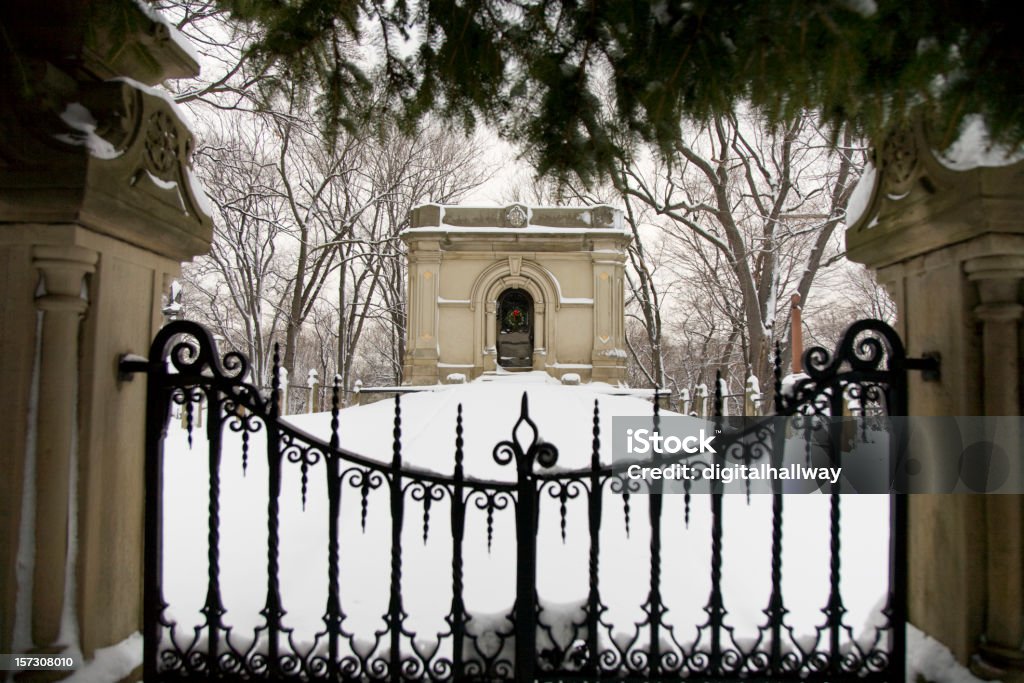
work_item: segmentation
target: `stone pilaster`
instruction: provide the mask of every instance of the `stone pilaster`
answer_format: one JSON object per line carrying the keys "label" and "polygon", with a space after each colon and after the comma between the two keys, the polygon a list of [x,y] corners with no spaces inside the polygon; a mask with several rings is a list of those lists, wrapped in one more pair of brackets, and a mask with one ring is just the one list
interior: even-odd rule
{"label": "stone pilaster", "polygon": [[408,274],[409,282],[408,298],[409,304],[407,325],[406,372],[403,382],[418,385],[436,384],[439,380],[438,363],[438,300],[441,254],[436,242],[419,243],[410,253]]}
{"label": "stone pilaster", "polygon": [[594,287],[594,334],[591,361],[593,367],[592,380],[615,384],[625,381],[626,354],[624,312],[624,255],[618,254],[614,243],[597,241],[594,248],[595,252],[593,259]]}
{"label": "stone pilaster", "polygon": [[[973,667],[978,673],[1002,675],[1004,667],[1024,671],[1024,580],[1024,511],[1020,495],[990,495],[985,498],[987,556],[986,577],[987,595],[984,630]],[[976,285],[979,303],[973,309],[982,326],[982,378],[984,415],[1020,415],[1020,323],[1024,309],[1020,302],[1021,283],[1024,278],[1024,255],[990,255],[965,261],[967,279]],[[1006,424],[998,438],[1015,446],[1020,443],[1019,434],[1004,433],[1012,426]],[[1021,468],[1020,457],[1010,457],[1010,468]],[[1005,377],[1018,378],[1018,381],[1006,381]],[[1011,478],[1017,479],[1019,473],[1010,473]]]}
{"label": "stone pilaster", "polygon": [[37,652],[56,653],[65,645],[59,642],[61,624],[67,587],[65,581],[69,535],[69,487],[77,473],[72,471],[76,458],[77,407],[80,351],[79,342],[80,322],[88,307],[86,275],[94,273],[98,255],[95,251],[75,246],[37,246],[32,250],[34,267],[40,272],[42,281],[36,304],[42,315],[36,433],[35,524],[35,543],[31,621],[33,641]]}

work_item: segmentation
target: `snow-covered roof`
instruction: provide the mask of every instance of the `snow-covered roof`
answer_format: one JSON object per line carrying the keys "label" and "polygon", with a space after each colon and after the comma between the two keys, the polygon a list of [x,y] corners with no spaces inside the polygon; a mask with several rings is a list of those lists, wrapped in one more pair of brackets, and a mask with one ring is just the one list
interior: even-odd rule
{"label": "snow-covered roof", "polygon": [[626,234],[622,211],[609,205],[589,205],[554,207],[528,206],[521,204],[512,204],[504,207],[484,206],[446,205],[428,203],[415,206],[411,212],[410,226],[403,234],[447,232],[488,233],[508,233],[511,229],[533,234],[588,234],[601,233],[611,235],[621,235]]}

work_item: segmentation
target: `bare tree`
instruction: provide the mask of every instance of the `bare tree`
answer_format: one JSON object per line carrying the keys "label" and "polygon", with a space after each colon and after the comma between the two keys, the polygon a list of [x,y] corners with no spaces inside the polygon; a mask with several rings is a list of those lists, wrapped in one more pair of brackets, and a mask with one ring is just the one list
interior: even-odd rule
{"label": "bare tree", "polygon": [[190,306],[191,315],[199,318],[235,348],[244,350],[253,363],[254,380],[265,381],[271,350],[271,341],[282,324],[282,305],[290,288],[280,273],[280,245],[286,208],[280,199],[271,132],[264,126],[256,126],[246,135],[208,135],[196,151],[196,168],[216,209],[213,240],[210,253],[185,266],[184,277],[191,291],[188,296],[197,304]]}
{"label": "bare tree", "polygon": [[784,127],[767,127],[752,116],[717,116],[675,147],[669,157],[646,165],[636,162],[625,163],[613,179],[620,191],[653,210],[670,248],[675,274],[691,285],[684,305],[702,310],[704,345],[717,347],[714,362],[726,369],[731,365],[743,376],[752,372],[762,380],[768,379],[773,342],[786,336],[776,332],[776,320],[786,312],[779,296],[792,290],[800,293],[805,301],[820,270],[839,258],[832,238],[845,217],[845,206],[858,175],[864,151],[853,146],[850,133],[844,133],[844,144],[834,153],[810,114],[797,118]]}

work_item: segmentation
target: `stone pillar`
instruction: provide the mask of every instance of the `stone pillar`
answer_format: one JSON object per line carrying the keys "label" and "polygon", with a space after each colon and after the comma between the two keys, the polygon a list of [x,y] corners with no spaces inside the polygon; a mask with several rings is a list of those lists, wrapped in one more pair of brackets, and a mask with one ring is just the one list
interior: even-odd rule
{"label": "stone pillar", "polygon": [[[1019,495],[991,495],[985,497],[988,556],[986,584],[987,590],[985,629],[975,666],[979,673],[1003,674],[1002,668],[1009,665],[1020,670],[1024,669],[1024,589],[1021,569],[1024,564],[1024,523],[1024,512]],[[1020,323],[1024,307],[1019,302],[1024,269],[1024,254],[1018,255],[992,255],[966,260],[965,267],[968,279],[976,285],[979,303],[974,307],[974,314],[982,325],[982,372],[984,415],[1021,415],[1019,381],[1006,381],[1004,377],[1020,378]],[[1021,465],[1019,453],[1009,459],[1011,468],[1018,469]],[[1020,444],[1019,437],[1003,433],[1001,437],[1013,444]]]}
{"label": "stone pillar", "polygon": [[75,442],[77,427],[78,370],[80,321],[88,306],[85,277],[94,272],[98,255],[95,251],[77,246],[40,246],[32,248],[33,266],[41,273],[42,281],[35,305],[42,313],[37,420],[37,424],[49,426],[36,432],[36,469],[37,473],[35,497],[35,543],[32,602],[32,639],[37,652],[56,653],[62,649],[59,639],[65,597],[68,588],[65,583],[69,534],[69,486],[75,478]]}
{"label": "stone pillar", "polygon": [[483,368],[484,372],[491,372],[495,371],[497,367],[496,331],[496,301],[485,301],[483,304],[485,308],[484,323],[485,346],[483,352]]}
{"label": "stone pillar", "polygon": [[290,414],[290,403],[289,398],[290,390],[289,383],[290,381],[288,369],[282,366],[278,370],[278,383],[279,387],[277,399],[278,403],[278,415],[285,416]]}
{"label": "stone pillar", "polygon": [[545,329],[545,318],[546,304],[542,301],[534,302],[534,317],[533,321],[534,329],[534,345],[532,365],[533,370],[542,371],[546,370],[547,356]]}
{"label": "stone pillar", "polygon": [[439,360],[437,327],[439,314],[438,305],[440,262],[441,258],[439,243],[431,241],[417,243],[409,255],[409,275],[407,335],[404,383],[416,385],[436,384],[439,380],[437,364]]}
{"label": "stone pillar", "polygon": [[680,390],[677,404],[679,412],[683,415],[690,415],[691,405],[690,393],[688,389],[684,388]]}
{"label": "stone pillar", "polygon": [[309,369],[307,376],[307,383],[309,394],[306,413],[314,413],[320,411],[320,398],[318,372],[314,369]]}
{"label": "stone pillar", "polygon": [[592,380],[616,384],[625,381],[626,353],[624,311],[624,255],[617,253],[614,242],[595,240],[593,260],[593,302],[594,330],[591,362],[593,367]]}
{"label": "stone pillar", "polygon": [[0,454],[0,652],[54,652],[77,647],[88,660],[97,649],[119,643],[141,628],[144,489],[145,378],[121,383],[116,369],[121,354],[145,354],[162,320],[163,292],[184,261],[208,250],[213,229],[202,191],[191,175],[192,136],[167,98],[149,88],[167,79],[194,76],[199,68],[169,27],[130,2],[119,14],[100,12],[83,0],[51,3],[11,0],[0,4],[0,20],[8,39],[3,67],[16,63],[31,89],[13,88],[0,102],[0,336],[0,376],[6,381],[0,404],[4,444]]}
{"label": "stone pillar", "polygon": [[[853,217],[846,234],[848,256],[874,269],[897,303],[899,331],[912,358],[935,352],[941,356],[941,378],[928,382],[920,373],[910,373],[909,406],[910,415],[1020,415],[1022,393],[1020,324],[1024,301],[1024,221],[1023,161],[988,167],[935,155],[926,126],[920,124],[893,132],[875,149],[873,164],[855,194],[866,207],[859,217]],[[1009,681],[1024,681],[1024,580],[1022,542],[1024,515],[1020,495],[929,495],[917,494],[909,499],[909,616],[912,623],[949,647],[962,664],[970,665],[977,675]],[[1019,457],[1011,457],[1014,466],[1020,466]]]}

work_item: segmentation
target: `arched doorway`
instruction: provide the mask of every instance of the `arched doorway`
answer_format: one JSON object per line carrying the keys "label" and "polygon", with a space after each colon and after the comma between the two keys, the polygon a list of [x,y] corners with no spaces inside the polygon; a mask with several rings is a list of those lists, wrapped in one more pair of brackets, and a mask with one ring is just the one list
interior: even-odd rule
{"label": "arched doorway", "polygon": [[534,311],[533,299],[526,290],[513,288],[506,290],[497,298],[497,341],[498,365],[509,368],[532,367]]}

